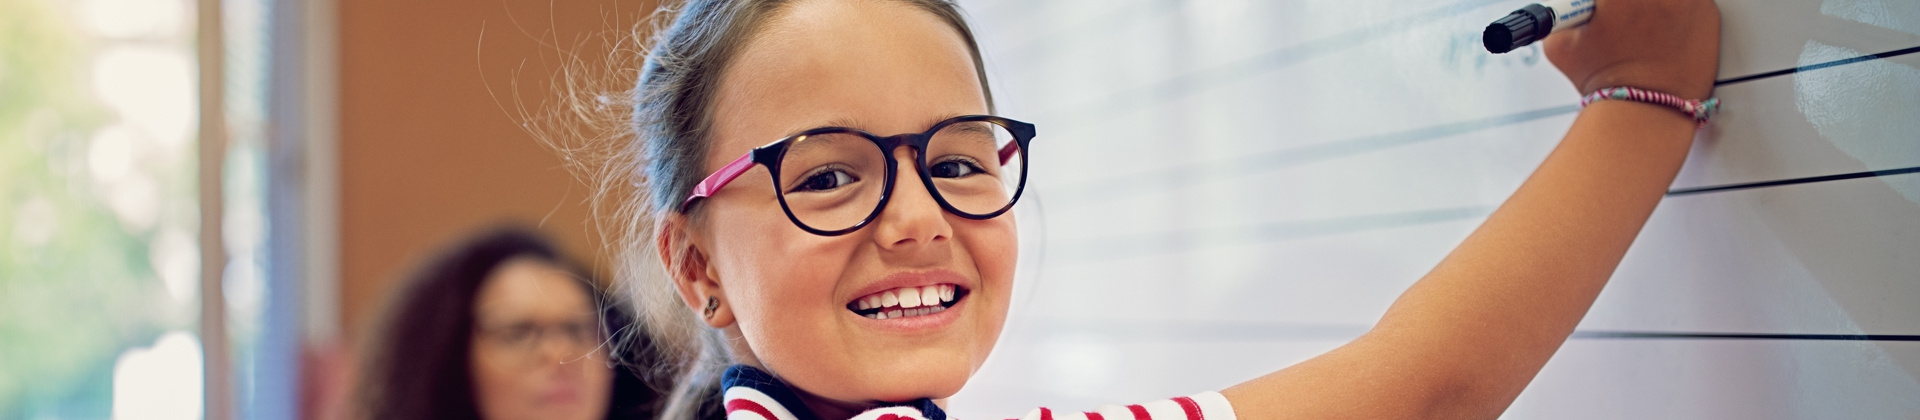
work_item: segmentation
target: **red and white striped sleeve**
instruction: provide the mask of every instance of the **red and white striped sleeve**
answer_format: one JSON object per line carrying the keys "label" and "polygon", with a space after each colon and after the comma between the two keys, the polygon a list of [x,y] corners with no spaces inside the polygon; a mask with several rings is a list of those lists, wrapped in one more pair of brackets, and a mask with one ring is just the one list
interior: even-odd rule
{"label": "red and white striped sleeve", "polygon": [[1216,391],[1141,404],[1127,405],[1106,405],[1089,412],[1058,411],[1043,407],[1033,410],[1019,420],[1236,420],[1235,414],[1227,399]]}

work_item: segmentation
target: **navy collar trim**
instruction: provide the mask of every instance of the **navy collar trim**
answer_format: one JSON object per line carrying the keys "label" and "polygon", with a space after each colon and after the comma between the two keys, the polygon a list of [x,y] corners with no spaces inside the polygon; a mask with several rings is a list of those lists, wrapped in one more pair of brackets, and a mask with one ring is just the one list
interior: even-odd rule
{"label": "navy collar trim", "polygon": [[[745,365],[735,365],[728,368],[723,374],[721,384],[723,390],[741,387],[752,389],[766,395],[782,406],[799,420],[822,420],[802,403],[797,393],[783,382],[769,373],[754,367]],[[922,398],[905,402],[883,402],[872,408],[905,407],[916,409],[928,420],[948,420],[944,411],[929,398]]]}

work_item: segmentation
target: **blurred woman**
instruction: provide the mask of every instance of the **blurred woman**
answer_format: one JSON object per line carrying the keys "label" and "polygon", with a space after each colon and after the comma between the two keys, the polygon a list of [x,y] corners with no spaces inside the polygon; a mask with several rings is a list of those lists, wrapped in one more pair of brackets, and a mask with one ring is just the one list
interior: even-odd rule
{"label": "blurred woman", "polygon": [[[446,251],[398,288],[363,354],[365,361],[356,397],[357,417],[372,420],[450,419],[518,420],[525,419],[585,420],[609,418],[648,418],[653,392],[635,376],[610,366],[605,333],[627,324],[617,311],[602,313],[601,295],[541,237],[525,230],[505,229],[478,236]],[[614,397],[617,375],[620,386],[622,397]]]}

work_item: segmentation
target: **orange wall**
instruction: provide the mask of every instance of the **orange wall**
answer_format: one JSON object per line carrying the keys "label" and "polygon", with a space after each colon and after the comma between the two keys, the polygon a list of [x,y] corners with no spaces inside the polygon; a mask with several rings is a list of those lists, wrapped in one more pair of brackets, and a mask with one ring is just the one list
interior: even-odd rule
{"label": "orange wall", "polygon": [[[566,46],[591,38],[593,47],[604,30],[622,30],[655,7],[651,2],[621,2],[610,0],[340,0],[339,5],[341,320],[346,339],[358,339],[391,286],[438,247],[499,221],[539,224],[579,261],[589,261],[598,248],[587,230],[584,186],[571,177],[554,154],[517,126],[512,97],[518,69],[519,93],[536,104],[552,73],[555,51],[541,47],[557,38]],[[583,57],[594,57],[594,51],[581,51]]]}

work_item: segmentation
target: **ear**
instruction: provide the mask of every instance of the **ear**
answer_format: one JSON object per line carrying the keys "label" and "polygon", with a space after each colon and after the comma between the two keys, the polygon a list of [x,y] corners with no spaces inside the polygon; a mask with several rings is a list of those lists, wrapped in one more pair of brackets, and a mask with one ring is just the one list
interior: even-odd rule
{"label": "ear", "polygon": [[[725,328],[734,324],[734,318],[728,301],[724,294],[716,268],[711,265],[703,250],[707,249],[694,233],[686,216],[676,213],[663,218],[656,226],[656,247],[662,263],[684,304],[691,310],[695,317],[713,328]],[[717,299],[717,307],[710,317],[706,316],[709,299]]]}

